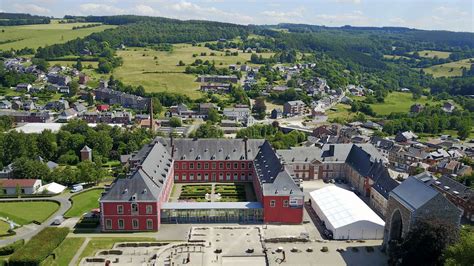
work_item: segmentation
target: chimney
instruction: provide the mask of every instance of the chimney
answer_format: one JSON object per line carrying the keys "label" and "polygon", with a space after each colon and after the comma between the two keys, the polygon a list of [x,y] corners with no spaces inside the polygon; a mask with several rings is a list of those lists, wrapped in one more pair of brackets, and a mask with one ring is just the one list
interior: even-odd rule
{"label": "chimney", "polygon": [[245,160],[248,160],[248,137],[244,137],[243,142],[244,140],[244,146],[245,152],[244,150]]}
{"label": "chimney", "polygon": [[154,128],[153,113],[153,102],[152,98],[150,98],[149,105],[150,121],[150,129],[153,133],[154,132]]}

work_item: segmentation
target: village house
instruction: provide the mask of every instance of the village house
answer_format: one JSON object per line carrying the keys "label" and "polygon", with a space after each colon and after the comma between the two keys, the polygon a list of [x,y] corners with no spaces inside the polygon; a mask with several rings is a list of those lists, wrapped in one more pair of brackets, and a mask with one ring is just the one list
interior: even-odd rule
{"label": "village house", "polygon": [[423,110],[424,106],[418,103],[414,104],[410,107],[410,112],[415,113],[419,113]]}
{"label": "village house", "polygon": [[10,102],[6,100],[1,100],[0,103],[0,109],[12,109],[12,105],[11,102]]}
{"label": "village house", "polygon": [[395,137],[395,141],[400,142],[404,142],[415,141],[418,137],[416,134],[411,131],[407,131],[403,132],[398,132]]}
{"label": "village house", "polygon": [[247,107],[233,107],[231,108],[224,108],[223,113],[224,116],[231,120],[235,120],[241,122],[246,121],[247,119],[251,114],[251,112],[249,108]]}
{"label": "village house", "polygon": [[199,106],[199,114],[204,116],[207,117],[209,113],[209,111],[213,109],[218,111],[219,109],[220,111],[220,107],[219,107],[213,103],[200,103]]}
{"label": "village house", "polygon": [[79,75],[79,79],[78,83],[82,85],[88,84],[86,83],[89,81],[89,77],[88,76],[84,74],[81,74]]}
{"label": "village house", "polygon": [[61,86],[67,86],[71,81],[71,77],[64,75],[59,74],[54,72],[51,72],[47,74],[47,79],[49,83],[55,84]]}
{"label": "village house", "polygon": [[22,194],[29,195],[37,193],[39,189],[42,185],[42,183],[40,179],[0,179],[0,189],[3,189],[3,194],[6,195],[13,195]]}
{"label": "village house", "polygon": [[118,91],[110,89],[104,88],[99,88],[94,91],[96,100],[104,102],[110,105],[118,104],[125,108],[128,108],[140,110],[148,110],[150,100],[147,98]]}
{"label": "village house", "polygon": [[304,114],[306,106],[304,102],[300,100],[294,100],[296,101],[291,101],[284,103],[283,108],[283,114],[286,116],[291,116],[300,115]]}
{"label": "village house", "polygon": [[204,83],[237,83],[239,80],[237,76],[233,75],[228,76],[220,75],[202,75],[197,78],[198,83],[199,82]]}
{"label": "village house", "polygon": [[283,117],[283,113],[282,109],[278,108],[274,108],[271,112],[271,114],[270,118],[273,119],[279,119]]}
{"label": "village house", "polygon": [[30,92],[30,90],[32,87],[32,85],[30,84],[25,83],[21,83],[16,86],[16,91],[21,92]]}
{"label": "village house", "polygon": [[231,87],[229,83],[204,83],[200,85],[200,90],[203,92],[222,93],[227,93],[229,92]]}
{"label": "village house", "polygon": [[77,111],[72,108],[71,108],[63,110],[59,115],[58,118],[59,123],[60,122],[66,122],[77,117],[78,115]]}
{"label": "village house", "polygon": [[54,110],[59,111],[67,109],[69,109],[69,102],[66,100],[59,100],[57,101],[52,101],[47,103],[44,107],[45,110]]}
{"label": "village house", "polygon": [[443,111],[448,112],[446,113],[450,113],[453,112],[456,107],[453,102],[449,101],[446,102],[445,101],[442,107]]}

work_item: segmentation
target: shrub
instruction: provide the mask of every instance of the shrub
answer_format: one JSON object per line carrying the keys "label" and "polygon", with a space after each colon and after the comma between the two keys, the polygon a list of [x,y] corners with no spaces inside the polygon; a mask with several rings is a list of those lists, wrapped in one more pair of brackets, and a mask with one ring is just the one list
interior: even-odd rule
{"label": "shrub", "polygon": [[354,252],[358,252],[360,250],[356,247],[352,247],[352,251]]}
{"label": "shrub", "polygon": [[366,249],[366,251],[370,253],[370,252],[374,252],[374,247],[370,246],[367,246]]}
{"label": "shrub", "polygon": [[323,252],[328,252],[329,250],[327,246],[323,246],[321,250]]}
{"label": "shrub", "polygon": [[57,228],[49,227],[44,229],[30,240],[27,244],[15,251],[9,260],[9,265],[13,266],[16,265],[38,265],[52,253],[55,248],[57,248],[66,237],[69,232],[69,228]]}
{"label": "shrub", "polygon": [[0,256],[3,256],[12,254],[18,249],[24,245],[24,240],[22,239],[11,244],[0,248]]}

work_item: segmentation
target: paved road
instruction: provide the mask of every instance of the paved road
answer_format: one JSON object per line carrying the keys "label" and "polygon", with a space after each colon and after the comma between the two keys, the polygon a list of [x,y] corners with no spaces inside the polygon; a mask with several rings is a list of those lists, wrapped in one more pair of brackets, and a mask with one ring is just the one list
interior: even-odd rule
{"label": "paved road", "polygon": [[[39,232],[50,225],[54,220],[55,217],[64,215],[71,206],[71,202],[69,201],[70,195],[66,194],[67,195],[61,195],[52,197],[44,198],[20,198],[0,199],[0,202],[11,201],[52,201],[59,202],[60,206],[57,211],[53,214],[45,221],[41,225],[35,226],[31,226],[31,227],[27,225],[17,230],[17,234],[11,237],[5,238],[7,239],[0,240],[0,246],[7,245],[21,239],[29,240],[31,238]],[[25,227],[25,230],[21,230],[21,229]]]}

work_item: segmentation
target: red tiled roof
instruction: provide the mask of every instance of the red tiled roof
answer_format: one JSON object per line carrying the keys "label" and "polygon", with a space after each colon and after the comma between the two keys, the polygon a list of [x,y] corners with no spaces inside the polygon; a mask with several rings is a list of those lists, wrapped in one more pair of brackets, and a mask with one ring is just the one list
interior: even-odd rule
{"label": "red tiled roof", "polygon": [[33,187],[37,180],[38,179],[3,179],[5,180],[0,180],[0,185],[4,188],[10,188],[15,187],[18,185],[21,187]]}

